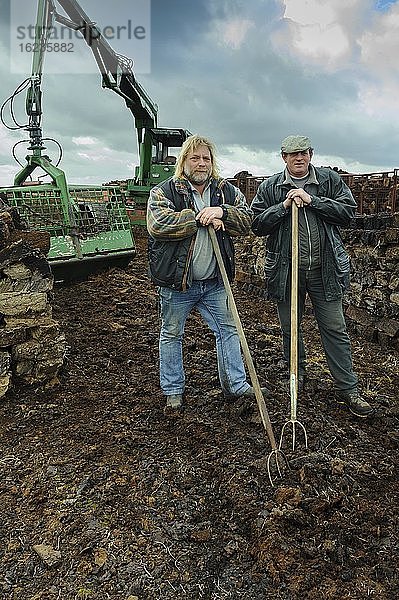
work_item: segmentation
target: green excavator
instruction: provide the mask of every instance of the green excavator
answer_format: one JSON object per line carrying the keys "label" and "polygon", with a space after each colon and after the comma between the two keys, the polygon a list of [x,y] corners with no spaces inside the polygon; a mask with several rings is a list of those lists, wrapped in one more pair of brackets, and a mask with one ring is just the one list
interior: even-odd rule
{"label": "green excavator", "polygon": [[[15,149],[18,144],[28,143],[29,154],[15,177],[13,186],[0,188],[0,200],[4,205],[16,207],[29,229],[47,231],[50,235],[50,247],[48,258],[56,280],[72,280],[98,269],[114,265],[126,265],[135,255],[135,247],[132,225],[145,223],[145,206],[152,187],[173,174],[174,167],[170,155],[170,148],[179,148],[191,132],[183,129],[157,127],[157,107],[137,80],[133,72],[133,61],[115,52],[99,30],[75,0],[56,0],[66,14],[57,13],[55,0],[38,0],[31,74],[1,106],[1,120],[8,129],[26,129],[30,138],[14,144],[13,154],[16,159]],[[82,39],[90,48],[101,74],[103,88],[108,88],[122,97],[132,114],[137,135],[139,161],[134,178],[121,183],[94,186],[69,185],[64,172],[59,167],[62,151],[57,141],[43,136],[41,123],[42,115],[42,80],[44,59],[49,36],[56,22],[82,34]],[[26,89],[26,109],[28,123],[22,126],[16,121],[13,105],[15,97]],[[45,141],[56,143],[60,150],[56,165],[45,153]],[[32,173],[38,168],[51,180],[47,183],[32,179]],[[13,122],[12,126],[7,125],[4,115],[7,105]]]}

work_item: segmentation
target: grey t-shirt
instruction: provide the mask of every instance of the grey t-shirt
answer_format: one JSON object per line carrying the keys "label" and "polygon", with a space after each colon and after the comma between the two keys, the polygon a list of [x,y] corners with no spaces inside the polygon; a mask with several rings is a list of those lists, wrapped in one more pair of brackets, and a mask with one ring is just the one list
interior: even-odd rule
{"label": "grey t-shirt", "polygon": [[[213,278],[217,276],[217,265],[212,244],[207,227],[199,227],[197,233],[193,252],[192,267],[192,276],[193,280],[203,280]],[[205,207],[210,206],[210,184],[208,184],[202,195],[191,185],[195,207],[198,211]]]}

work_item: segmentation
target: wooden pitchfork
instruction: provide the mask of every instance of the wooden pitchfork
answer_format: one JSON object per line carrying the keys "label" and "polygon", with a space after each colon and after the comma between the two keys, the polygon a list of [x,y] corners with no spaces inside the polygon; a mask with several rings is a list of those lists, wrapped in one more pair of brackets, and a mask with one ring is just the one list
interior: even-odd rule
{"label": "wooden pitchfork", "polygon": [[296,436],[296,427],[302,429],[304,435],[305,447],[308,448],[307,434],[304,426],[297,418],[298,375],[298,276],[299,254],[298,208],[295,202],[292,200],[291,211],[292,218],[291,241],[291,309],[290,332],[290,380],[289,378],[291,414],[290,420],[285,423],[281,432],[279,448],[281,449],[285,430],[287,427],[292,426],[292,450],[295,450]]}
{"label": "wooden pitchfork", "polygon": [[220,270],[234,320],[239,337],[241,346],[248,369],[262,421],[270,442],[272,450],[268,457],[267,463],[267,467],[270,483],[274,488],[271,472],[272,459],[274,459],[277,471],[280,477],[282,476],[280,465],[281,458],[283,464],[288,467],[288,461],[282,450],[278,448],[276,442],[272,426],[263,395],[244,332],[236,305],[219,246],[217,240],[216,233],[212,225],[209,225],[208,230],[218,265]]}

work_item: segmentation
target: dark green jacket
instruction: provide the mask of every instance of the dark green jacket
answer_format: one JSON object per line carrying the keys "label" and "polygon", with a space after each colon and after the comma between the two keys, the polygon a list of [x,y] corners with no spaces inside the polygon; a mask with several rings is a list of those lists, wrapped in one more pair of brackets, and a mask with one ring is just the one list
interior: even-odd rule
{"label": "dark green jacket", "polygon": [[[340,298],[349,284],[350,264],[349,257],[344,247],[338,226],[346,226],[355,215],[356,203],[349,188],[335,171],[329,168],[311,166],[317,178],[318,184],[305,185],[305,189],[312,197],[311,205],[305,209],[315,211],[321,242],[321,272],[326,301]],[[292,186],[284,183],[285,171],[270,177],[261,184],[251,206],[255,217],[252,226],[253,232],[259,236],[267,236],[266,245],[265,272],[268,297],[281,301],[286,301],[290,271],[291,255],[291,209],[286,210],[282,204]]]}

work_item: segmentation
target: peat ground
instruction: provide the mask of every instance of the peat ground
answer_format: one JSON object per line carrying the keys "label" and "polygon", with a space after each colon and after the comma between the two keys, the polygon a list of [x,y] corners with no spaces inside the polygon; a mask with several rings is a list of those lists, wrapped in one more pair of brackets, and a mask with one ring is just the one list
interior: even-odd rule
{"label": "peat ground", "polygon": [[[399,423],[399,354],[352,336],[354,362],[365,397],[377,407],[374,418],[358,419],[337,404],[312,317],[306,316],[304,325],[309,359],[309,386],[299,399],[298,417],[305,426],[309,437],[309,450],[304,448],[300,434],[293,453],[288,434],[285,449],[291,466],[271,487],[266,466],[270,447],[255,404],[241,401],[227,402],[219,391],[213,337],[196,313],[188,320],[184,345],[187,382],[184,411],[166,415],[158,383],[157,349],[159,328],[156,292],[147,279],[145,234],[137,232],[138,255],[126,270],[111,270],[70,286],[55,288],[52,312],[68,338],[68,349],[58,385],[46,388],[14,387],[0,403],[0,597],[9,600],[175,600],[362,599],[394,600],[399,597],[398,469]],[[266,401],[277,440],[290,411],[278,324],[273,305],[234,286],[235,297],[261,384],[270,383],[274,396]]]}

